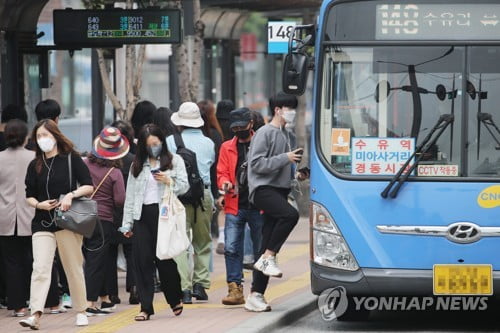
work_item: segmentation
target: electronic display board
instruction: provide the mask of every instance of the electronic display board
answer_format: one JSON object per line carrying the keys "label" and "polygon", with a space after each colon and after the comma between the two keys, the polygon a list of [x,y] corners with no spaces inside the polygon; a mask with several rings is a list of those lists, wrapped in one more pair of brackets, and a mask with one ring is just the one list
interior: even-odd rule
{"label": "electronic display board", "polygon": [[77,10],[69,9],[53,11],[54,33],[54,42],[56,46],[69,47],[118,47],[124,44],[155,44],[180,43],[182,38],[182,20],[181,11],[177,9],[169,9],[149,8],[132,10],[116,9],[94,10]]}
{"label": "electronic display board", "polygon": [[497,40],[500,36],[500,4],[459,4],[450,3],[446,4],[380,4],[376,6],[376,30],[375,39],[382,40],[407,40],[411,39],[428,40],[451,40],[455,39],[484,40]]}
{"label": "electronic display board", "polygon": [[410,2],[379,0],[371,1],[350,1],[335,3],[330,7],[326,22],[325,33],[325,41],[348,42],[365,41],[461,41],[467,44],[484,41],[500,41],[500,3],[496,0],[480,0],[476,1],[458,0],[449,1],[443,0],[436,0],[432,3],[428,0],[417,0]]}

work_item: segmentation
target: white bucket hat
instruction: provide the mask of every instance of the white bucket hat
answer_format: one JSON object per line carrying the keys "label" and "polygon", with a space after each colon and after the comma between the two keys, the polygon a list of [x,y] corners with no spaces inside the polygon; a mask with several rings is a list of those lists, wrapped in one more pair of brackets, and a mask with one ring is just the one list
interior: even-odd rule
{"label": "white bucket hat", "polygon": [[201,116],[199,108],[196,103],[190,102],[185,102],[180,105],[178,112],[173,113],[171,117],[171,121],[172,121],[174,125],[180,126],[184,126],[193,128],[197,128],[203,126],[204,122]]}

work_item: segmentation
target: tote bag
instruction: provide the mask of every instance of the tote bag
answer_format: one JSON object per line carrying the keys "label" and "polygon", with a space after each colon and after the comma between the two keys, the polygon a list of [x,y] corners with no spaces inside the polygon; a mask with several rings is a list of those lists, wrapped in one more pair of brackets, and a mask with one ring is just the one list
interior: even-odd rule
{"label": "tote bag", "polygon": [[185,207],[173,192],[172,186],[167,186],[159,208],[158,233],[157,237],[156,256],[161,260],[170,259],[179,255],[189,247],[190,241],[186,232],[186,216]]}

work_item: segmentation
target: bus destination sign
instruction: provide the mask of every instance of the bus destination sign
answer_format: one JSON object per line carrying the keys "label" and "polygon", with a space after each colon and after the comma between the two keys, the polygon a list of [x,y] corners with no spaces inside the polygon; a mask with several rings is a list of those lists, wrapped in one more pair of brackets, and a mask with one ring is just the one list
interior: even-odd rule
{"label": "bus destination sign", "polygon": [[177,9],[149,9],[125,10],[121,9],[101,10],[75,10],[71,9],[59,10],[54,10],[53,14],[54,28],[54,42],[56,46],[71,47],[118,47],[124,44],[153,44],[180,43],[182,34],[181,21],[181,11]]}
{"label": "bus destination sign", "polygon": [[376,30],[375,39],[380,40],[468,40],[496,40],[500,34],[500,4],[450,4],[380,4],[376,6]]}

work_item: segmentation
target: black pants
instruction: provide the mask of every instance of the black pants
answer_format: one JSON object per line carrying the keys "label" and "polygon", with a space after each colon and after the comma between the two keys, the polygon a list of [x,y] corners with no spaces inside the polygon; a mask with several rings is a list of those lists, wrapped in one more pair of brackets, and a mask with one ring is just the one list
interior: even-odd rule
{"label": "black pants", "polygon": [[110,252],[111,260],[110,273],[109,273],[111,277],[108,281],[107,289],[110,295],[118,296],[118,282],[117,267],[118,247],[121,243],[123,247],[123,251],[126,261],[127,268],[126,277],[126,291],[130,292],[131,287],[136,285],[135,283],[134,262],[132,256],[132,244],[130,240],[124,237],[122,233],[118,231],[115,231],[116,233],[110,245]]}
{"label": "black pants", "polygon": [[137,292],[141,303],[141,311],[150,314],[154,314],[153,304],[154,290],[154,283],[153,278],[155,271],[155,265],[158,270],[161,284],[161,289],[164,294],[168,304],[173,308],[181,302],[182,294],[180,280],[180,276],[177,269],[177,265],[173,259],[163,260],[159,260],[156,256],[156,250],[158,227],[159,208],[157,203],[150,205],[143,205],[141,217],[140,221],[135,221],[133,229],[133,255],[135,267]]}
{"label": "black pants", "polygon": [[[260,253],[261,256],[266,250],[270,250],[274,252],[278,253],[291,232],[297,223],[299,218],[299,214],[297,210],[288,203],[287,196],[289,192],[287,189],[280,189],[268,186],[263,186],[256,189],[254,200],[254,204],[258,209],[263,211],[264,222],[262,230],[262,243]],[[252,291],[258,292],[263,294],[267,288],[269,277],[258,271],[254,276],[252,287]]]}
{"label": "black pants", "polygon": [[115,231],[115,228],[112,222],[108,221],[100,221],[103,228],[104,238],[104,242],[99,226],[96,227],[92,236],[90,239],[84,239],[84,247],[83,251],[85,258],[84,270],[87,296],[87,301],[96,302],[99,296],[104,296],[110,294],[107,290],[108,281],[111,277],[109,273],[109,268],[111,264],[111,257],[109,247],[110,239]]}
{"label": "black pants", "polygon": [[8,309],[12,310],[16,310],[27,307],[27,301],[30,297],[30,284],[32,268],[32,245],[31,236],[1,236],[0,243],[3,260],[0,264],[4,267],[5,271],[6,294],[8,301]]}

